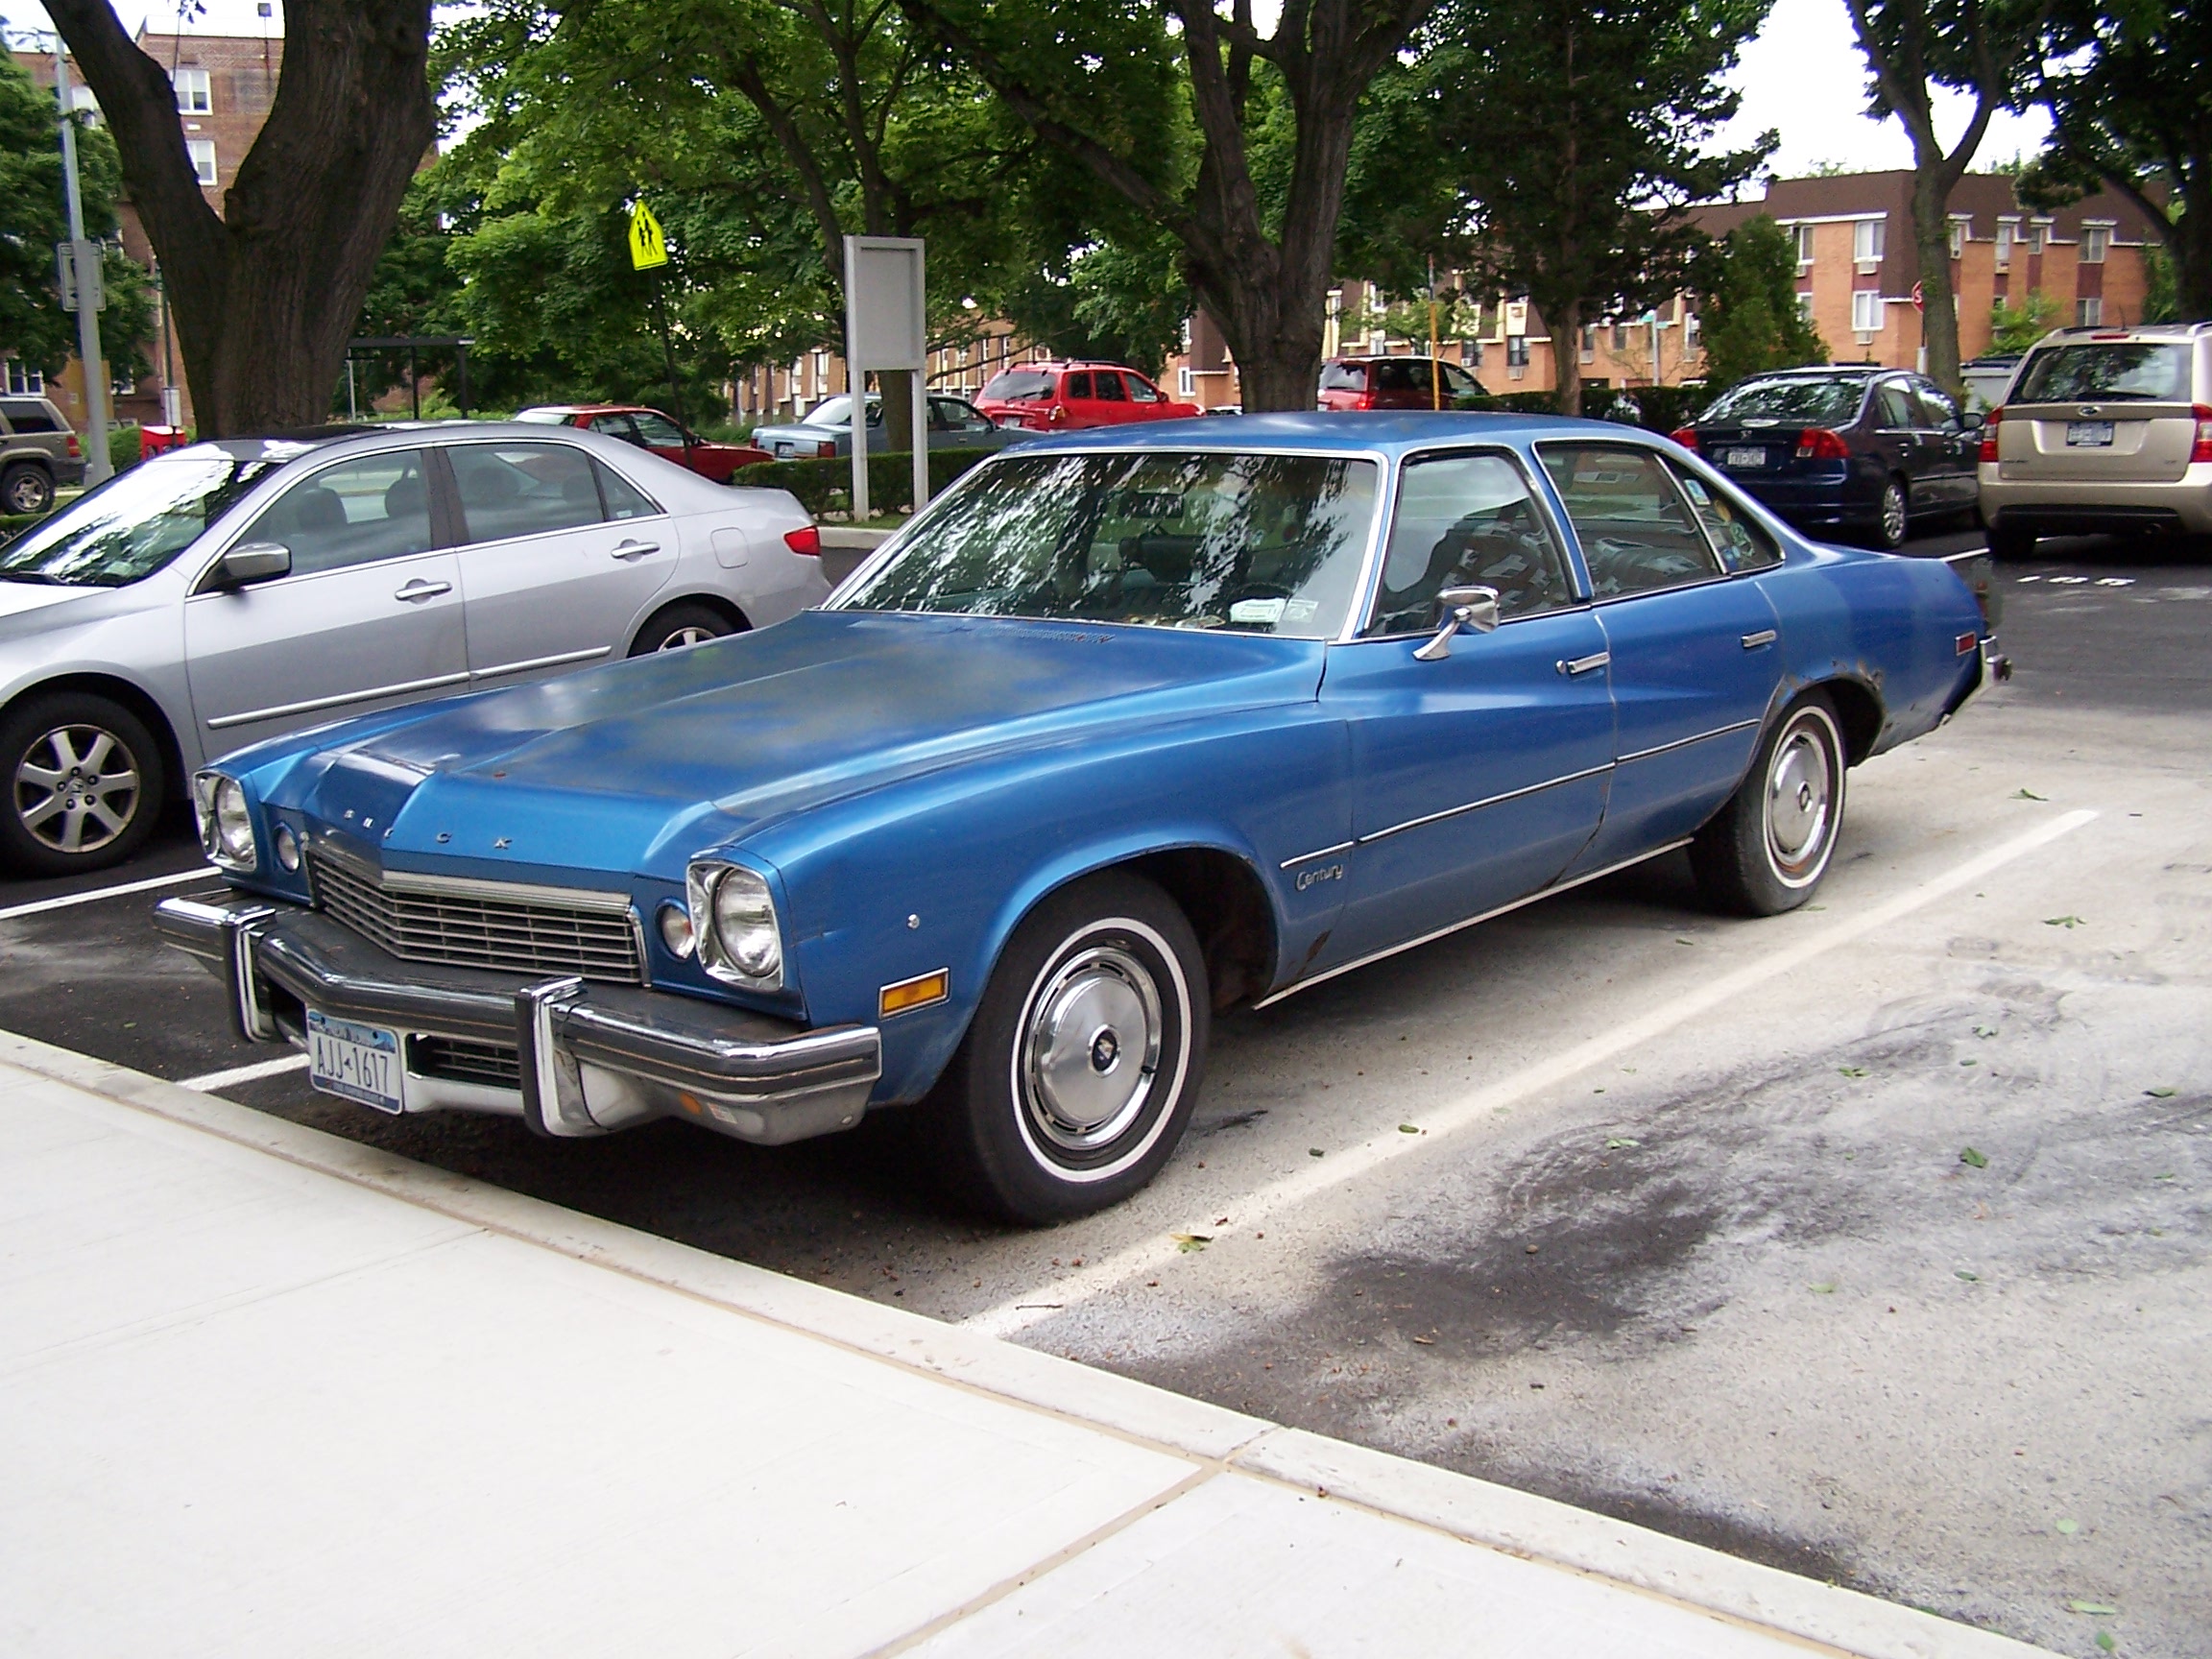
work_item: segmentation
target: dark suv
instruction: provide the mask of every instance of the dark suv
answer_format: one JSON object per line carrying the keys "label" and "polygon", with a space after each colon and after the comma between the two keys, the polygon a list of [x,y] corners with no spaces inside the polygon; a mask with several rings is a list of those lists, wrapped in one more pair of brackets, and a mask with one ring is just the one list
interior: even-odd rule
{"label": "dark suv", "polygon": [[1970,514],[1976,506],[1980,414],[1967,414],[1936,383],[1914,373],[1840,365],[1758,374],[1731,389],[1672,437],[1702,454],[1778,515],[1806,531],[1837,530],[1863,534],[1887,549],[1904,544],[1913,520]]}
{"label": "dark suv", "polygon": [[12,515],[40,515],[52,509],[57,487],[82,485],[86,466],[76,435],[54,403],[39,396],[0,396],[0,511]]}

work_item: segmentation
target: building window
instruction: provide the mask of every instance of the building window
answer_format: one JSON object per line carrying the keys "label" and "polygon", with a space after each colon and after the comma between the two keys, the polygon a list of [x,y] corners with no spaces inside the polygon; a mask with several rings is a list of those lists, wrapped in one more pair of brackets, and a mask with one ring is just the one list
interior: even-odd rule
{"label": "building window", "polygon": [[2045,250],[2048,226],[2047,222],[2040,222],[2032,226],[2026,233],[2027,252],[2032,255],[2041,255]]}
{"label": "building window", "polygon": [[1879,262],[1885,257],[1886,219],[1869,219],[1854,222],[1854,261],[1863,264]]}
{"label": "building window", "polygon": [[1970,219],[1954,216],[1949,223],[1950,257],[1955,260],[1962,258],[1965,244],[1970,231]]}
{"label": "building window", "polygon": [[1595,359],[1598,338],[1598,329],[1596,325],[1586,325],[1581,328],[1580,359],[1584,362],[1591,362]]}
{"label": "building window", "polygon": [[1629,325],[1626,322],[1616,320],[1611,325],[1611,336],[1612,349],[1617,353],[1623,351],[1627,349],[1628,343]]}
{"label": "building window", "polygon": [[1814,248],[1815,226],[1808,224],[1801,224],[1791,227],[1797,262],[1802,269],[1812,266],[1815,260]]}
{"label": "building window", "polygon": [[1878,290],[1854,290],[1852,297],[1852,328],[1859,333],[1871,333],[1880,331],[1883,320],[1883,300]]}
{"label": "building window", "polygon": [[216,147],[212,140],[187,139],[187,149],[198,181],[203,188],[216,187],[218,178]]}
{"label": "building window", "polygon": [[2019,228],[2014,221],[2000,222],[1996,232],[1994,260],[1996,271],[2006,271],[2009,269],[2013,246]]}
{"label": "building window", "polygon": [[1186,400],[1195,396],[1194,372],[1190,366],[1183,366],[1178,369],[1177,374],[1178,396]]}
{"label": "building window", "polygon": [[1686,353],[1694,353],[1701,349],[1701,320],[1697,313],[1686,310],[1683,317],[1683,345]]}
{"label": "building window", "polygon": [[2080,261],[2086,264],[2101,264],[2105,261],[2110,242],[2111,228],[2103,225],[2085,225],[2081,232]]}
{"label": "building window", "polygon": [[1470,369],[1479,371],[1483,365],[1483,342],[1479,338],[1461,340],[1461,362]]}
{"label": "building window", "polygon": [[5,360],[5,386],[7,394],[14,396],[40,396],[46,391],[42,370],[25,365],[18,359],[11,357]]}
{"label": "building window", "polygon": [[182,113],[211,113],[210,78],[206,70],[194,68],[178,68],[173,75],[177,109]]}
{"label": "building window", "polygon": [[2087,327],[2101,326],[2104,321],[2103,298],[2080,298],[2077,302],[2077,325]]}
{"label": "building window", "polygon": [[1808,323],[1812,321],[1814,313],[1814,294],[1810,291],[1800,291],[1794,297],[1799,316]]}
{"label": "building window", "polygon": [[1524,334],[1509,335],[1506,341],[1508,367],[1515,369],[1526,369],[1529,361],[1529,350],[1527,337]]}

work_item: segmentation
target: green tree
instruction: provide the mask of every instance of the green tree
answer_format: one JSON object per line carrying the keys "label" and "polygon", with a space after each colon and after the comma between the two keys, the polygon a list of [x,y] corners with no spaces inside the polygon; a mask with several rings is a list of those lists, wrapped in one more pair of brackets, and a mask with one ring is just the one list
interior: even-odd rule
{"label": "green tree", "polygon": [[[1860,47],[1870,68],[1869,111],[1900,120],[1912,145],[1915,162],[1911,212],[1924,308],[1922,314],[1928,373],[1955,394],[1962,394],[1956,299],[1951,271],[1949,202],[1953,190],[1971,163],[1996,110],[2017,101],[2018,89],[2038,58],[2040,38],[2054,0],[1847,0]],[[1961,92],[1971,100],[1969,119],[1958,142],[1946,150],[1935,127],[1934,101],[1938,86]]]}
{"label": "green tree", "polygon": [[1685,283],[1692,259],[1706,239],[1689,219],[1689,205],[1725,195],[1750,177],[1778,142],[1772,132],[1743,150],[1711,153],[1704,146],[1741,104],[1721,80],[1765,16],[1771,0],[1608,0],[1575,7],[1551,0],[1451,0],[1422,32],[1423,64],[1451,176],[1467,199],[1474,273],[1535,302],[1553,342],[1558,409],[1580,413],[1579,329],[1599,311],[1637,314]]}
{"label": "green tree", "polygon": [[2065,0],[2055,21],[2032,95],[2049,108],[2054,124],[2047,149],[2024,181],[2022,194],[2048,207],[2076,198],[2104,183],[2129,199],[2158,232],[2171,264],[2176,315],[2194,320],[2212,319],[2212,15],[2203,5],[2174,5],[2162,0]]}
{"label": "green tree", "polygon": [[[77,350],[76,319],[61,308],[54,249],[68,234],[57,107],[52,92],[38,88],[12,55],[0,55],[0,338],[27,367],[57,374]],[[132,378],[145,372],[144,344],[153,331],[153,300],[142,270],[115,246],[120,175],[114,145],[104,129],[79,115],[76,119],[82,208],[86,235],[104,244],[103,272],[108,302],[101,318],[103,349],[115,377]]]}
{"label": "green tree", "polygon": [[1828,361],[1827,348],[1796,302],[1797,261],[1793,242],[1768,215],[1760,214],[1732,228],[1722,239],[1700,252],[1692,268],[1692,286],[1698,299],[1709,390],[1715,393],[1752,375],[1773,370]]}
{"label": "green tree", "polygon": [[2030,290],[2017,303],[2009,301],[1999,302],[1993,309],[1992,350],[2001,353],[2024,353],[2052,329],[2060,310],[2059,303],[2044,290]]}

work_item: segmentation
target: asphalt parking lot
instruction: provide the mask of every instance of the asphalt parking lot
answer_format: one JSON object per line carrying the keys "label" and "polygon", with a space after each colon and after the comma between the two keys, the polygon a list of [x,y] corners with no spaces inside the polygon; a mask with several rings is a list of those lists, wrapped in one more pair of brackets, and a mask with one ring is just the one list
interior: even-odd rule
{"label": "asphalt parking lot", "polygon": [[664,1123],[600,1142],[540,1142],[507,1119],[388,1118],[312,1094],[289,1056],[232,1043],[215,981],[154,940],[147,910],[202,868],[181,821],[134,864],[97,882],[0,884],[0,1024],[686,1242],[1047,1348],[1230,1406],[1539,1491],[2071,1652],[2194,1656],[2212,1650],[2212,1421],[2202,1404],[2212,1366],[2212,567],[2199,551],[2079,541],[2004,569],[2005,638],[2019,673],[1942,732],[1854,773],[1844,841],[1816,906],[1767,923],[1721,922],[1697,909],[1678,854],[1217,1025],[1208,1090],[1185,1150],[1156,1188],[1113,1213],[1045,1234],[1006,1234],[946,1213],[922,1180],[895,1117],[846,1137],[763,1151]]}

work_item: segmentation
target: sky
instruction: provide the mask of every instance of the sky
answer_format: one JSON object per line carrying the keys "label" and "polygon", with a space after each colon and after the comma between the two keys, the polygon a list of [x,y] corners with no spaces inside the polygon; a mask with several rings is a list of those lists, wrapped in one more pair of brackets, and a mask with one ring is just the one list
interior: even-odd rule
{"label": "sky", "polygon": [[[1826,163],[1860,172],[1908,167],[1911,160],[1910,143],[1897,121],[1874,122],[1864,115],[1865,72],[1842,0],[1777,0],[1763,31],[1744,50],[1731,81],[1743,94],[1742,113],[1719,137],[1725,144],[1745,144],[1767,128],[1778,131],[1782,141],[1769,165],[1778,176],[1791,176]],[[1993,120],[1976,159],[1982,169],[2038,149],[2048,122],[2039,112],[2026,119],[2002,113]],[[204,0],[196,31],[251,35],[281,27],[281,3],[268,24],[256,15],[256,0]],[[153,28],[165,32],[175,27],[176,0],[117,0],[118,13],[132,27],[150,16]],[[1966,99],[1948,95],[1937,103],[1938,134],[1949,144],[1963,131],[1969,110]],[[33,0],[0,0],[0,15],[12,28],[47,28],[45,13]],[[1255,5],[1256,20],[1271,28],[1269,0]]]}

